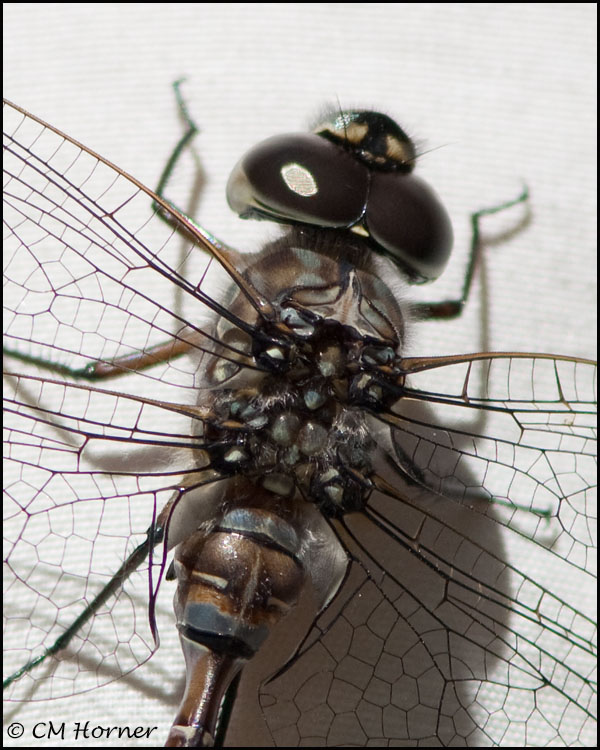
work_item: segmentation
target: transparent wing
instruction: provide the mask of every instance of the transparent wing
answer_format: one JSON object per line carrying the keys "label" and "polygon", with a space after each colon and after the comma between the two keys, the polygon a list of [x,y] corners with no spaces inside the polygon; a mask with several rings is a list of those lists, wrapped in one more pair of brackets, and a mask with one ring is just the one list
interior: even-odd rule
{"label": "transparent wing", "polygon": [[348,517],[338,531],[354,561],[346,589],[310,632],[289,669],[262,689],[261,703],[277,745],[388,746],[399,740],[408,744],[474,746],[567,746],[593,744],[596,730],[596,642],[595,601],[587,598],[596,591],[596,419],[595,365],[589,362],[531,355],[469,355],[458,357],[405,361],[410,383],[390,413],[379,417],[390,433],[379,433],[383,460],[378,485],[363,514]]}
{"label": "transparent wing", "polygon": [[[594,605],[580,596],[592,575],[595,465],[593,365],[559,358],[474,357],[406,362],[408,382],[391,411],[371,418],[380,449],[375,487],[366,510],[334,524],[351,562],[345,588],[305,636],[301,633],[290,668],[262,686],[259,701],[274,745],[537,745],[592,745],[595,653]],[[129,553],[142,542],[161,505],[211,479],[199,439],[201,414],[194,410],[215,324],[223,317],[246,331],[252,319],[238,320],[216,302],[225,282],[211,265],[210,246],[197,234],[195,243],[182,242],[150,208],[151,193],[90,152],[16,109],[5,109],[5,338],[10,355],[5,379],[8,464],[5,471],[5,638],[8,649],[7,674],[42,652],[75,620]],[[12,685],[19,698],[36,699],[88,689],[136,667],[155,650],[150,607],[165,561],[156,551],[84,627],[67,654]],[[91,364],[118,362],[124,375],[110,387],[73,384],[68,374],[89,375]],[[189,353],[140,371],[136,364],[167,341]],[[219,358],[240,360],[234,345],[221,340]]]}
{"label": "transparent wing", "polygon": [[[162,507],[174,497],[181,496],[183,484],[202,486],[201,465],[187,423],[166,427],[170,413],[157,402],[36,377],[12,376],[5,378],[5,442],[4,525],[6,550],[4,568],[5,595],[10,604],[4,611],[5,677],[13,674],[33,659],[40,658],[81,617],[129,554],[145,542],[148,530]],[[8,697],[43,700],[84,691],[132,670],[152,655],[157,645],[149,605],[162,574],[163,556],[150,550],[140,560],[133,578],[104,602],[94,617],[84,621],[66,648],[72,659],[50,656],[47,663],[22,676],[7,689]]]}
{"label": "transparent wing", "polygon": [[[496,354],[432,359],[426,369],[418,360],[405,397],[399,400],[392,416],[394,449],[399,458],[409,463],[415,477],[438,493],[463,500],[474,496],[492,501],[483,507],[497,515],[503,507],[501,523],[541,544],[547,544],[549,527],[555,522],[555,553],[567,557],[570,564],[592,574],[596,572],[595,544],[597,429],[596,363],[556,356]],[[435,404],[435,411],[421,408],[424,403]],[[442,382],[445,390],[437,389]]]}
{"label": "transparent wing", "polygon": [[[210,271],[210,257],[196,243],[184,242],[152,210],[152,194],[76,143],[10,105],[4,105],[4,238],[5,454],[4,477],[5,551],[5,677],[43,654],[74,623],[131,552],[143,543],[163,504],[205,482],[198,414],[181,408],[198,402],[198,379],[205,350],[213,345],[206,331],[220,318],[215,288],[220,283]],[[156,649],[150,605],[165,562],[156,550],[114,597],[109,598],[67,646],[72,658],[53,657],[9,686],[10,697],[40,700],[79,692],[111,680],[141,664]],[[102,387],[72,383],[71,374],[84,378],[119,361],[118,392]],[[166,360],[148,370],[139,371],[139,363],[166,343],[188,351],[188,357]],[[226,358],[229,346],[223,342],[220,351]]]}

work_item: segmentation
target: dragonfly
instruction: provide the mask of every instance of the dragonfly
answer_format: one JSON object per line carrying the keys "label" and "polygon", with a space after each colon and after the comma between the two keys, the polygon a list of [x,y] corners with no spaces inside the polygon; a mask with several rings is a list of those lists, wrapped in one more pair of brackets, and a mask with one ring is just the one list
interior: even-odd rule
{"label": "dragonfly", "polygon": [[[401,285],[434,280],[448,261],[452,243],[451,223],[436,193],[413,172],[417,156],[412,141],[392,119],[373,111],[335,111],[311,133],[270,137],[241,158],[228,181],[228,203],[243,218],[276,221],[283,233],[256,254],[241,254],[192,221],[164,196],[173,166],[197,131],[179,97],[187,127],[155,193],[91,150],[13,104],[5,102],[5,246],[4,252],[5,432],[5,698],[46,702],[94,689],[143,668],[160,644],[157,619],[165,589],[174,597],[177,626],[187,667],[186,687],[166,746],[244,745],[226,732],[236,722],[236,691],[265,653],[276,665],[258,680],[256,710],[272,746],[459,745],[491,746],[591,744],[595,735],[595,626],[593,610],[581,596],[595,576],[595,362],[560,355],[486,352],[451,356],[409,356],[405,351],[410,320],[457,316],[465,305],[481,249],[478,227],[486,214],[509,208],[527,196],[474,215],[471,255],[462,293],[453,300],[412,306],[401,302]],[[557,561],[568,570],[568,589],[546,574]]]}

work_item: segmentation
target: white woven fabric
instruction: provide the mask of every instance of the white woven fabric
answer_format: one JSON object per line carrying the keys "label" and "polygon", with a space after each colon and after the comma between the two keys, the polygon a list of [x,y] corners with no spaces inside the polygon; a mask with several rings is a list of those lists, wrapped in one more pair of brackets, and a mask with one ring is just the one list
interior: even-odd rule
{"label": "white woven fabric", "polygon": [[[169,84],[186,75],[185,95],[202,132],[196,143],[207,180],[198,219],[220,238],[249,250],[272,231],[265,227],[252,228],[229,215],[223,191],[229,170],[244,150],[267,135],[303,129],[325,103],[378,108],[395,117],[415,137],[424,156],[419,169],[443,197],[455,224],[456,248],[451,266],[439,283],[417,293],[422,300],[452,295],[459,287],[469,240],[468,212],[516,196],[525,180],[531,189],[531,222],[523,231],[490,249],[487,264],[488,348],[594,356],[596,338],[594,301],[596,272],[595,213],[595,4],[397,4],[393,3],[161,4],[4,4],[4,95],[50,122],[153,187],[180,128]],[[20,722],[92,720],[100,725],[158,725],[149,746],[162,744],[175,712],[181,680],[177,637],[163,633],[165,643],[152,662],[131,678],[86,695],[22,709],[16,716]],[[415,354],[459,353],[481,349],[481,300],[478,283],[464,317],[452,323],[421,325],[410,346]],[[100,746],[96,741],[58,741],[54,738],[37,746]],[[514,226],[514,215],[489,222],[490,232]],[[15,741],[5,736],[6,746],[31,745],[29,736]],[[163,686],[158,681],[174,666],[175,672]],[[101,746],[122,746],[118,738]]]}

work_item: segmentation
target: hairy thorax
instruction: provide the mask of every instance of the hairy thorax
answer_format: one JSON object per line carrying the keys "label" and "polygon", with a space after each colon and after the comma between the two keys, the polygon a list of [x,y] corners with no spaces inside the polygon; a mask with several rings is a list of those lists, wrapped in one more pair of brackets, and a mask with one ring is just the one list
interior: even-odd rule
{"label": "hairy thorax", "polygon": [[296,231],[261,253],[253,263],[249,281],[271,278],[269,293],[275,313],[271,320],[260,319],[240,291],[228,307],[253,326],[253,336],[224,321],[217,327],[216,336],[220,342],[208,371],[204,403],[213,413],[203,432],[210,449],[211,465],[225,475],[243,475],[270,492],[283,497],[299,496],[316,504],[327,516],[335,516],[363,508],[371,488],[371,455],[375,446],[369,414],[380,411],[397,398],[401,376],[397,364],[404,330],[403,318],[388,286],[379,280],[357,238],[350,238],[338,257],[335,248],[326,256],[307,247],[312,236],[307,231]]}

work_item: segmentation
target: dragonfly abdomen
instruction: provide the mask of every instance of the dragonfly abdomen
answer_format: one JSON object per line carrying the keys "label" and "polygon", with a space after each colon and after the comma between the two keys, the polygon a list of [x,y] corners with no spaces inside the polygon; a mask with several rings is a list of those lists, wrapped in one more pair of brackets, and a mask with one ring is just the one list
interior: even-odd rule
{"label": "dragonfly abdomen", "polygon": [[224,515],[221,521],[208,535],[199,529],[176,549],[174,569],[178,582],[175,607],[180,638],[186,662],[186,689],[166,746],[193,747],[212,745],[222,699],[232,681],[265,640],[272,626],[294,606],[301,592],[306,575],[299,557],[301,541],[294,527],[276,512],[277,499],[246,484],[247,504],[239,496],[242,484],[234,482],[231,489],[238,497],[229,500],[239,504]]}

